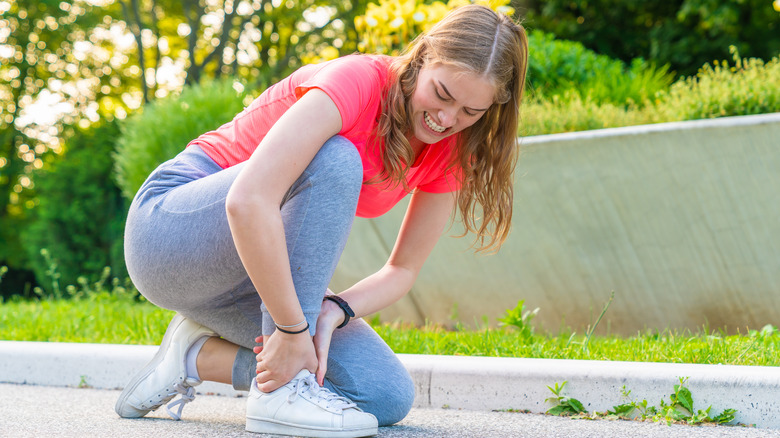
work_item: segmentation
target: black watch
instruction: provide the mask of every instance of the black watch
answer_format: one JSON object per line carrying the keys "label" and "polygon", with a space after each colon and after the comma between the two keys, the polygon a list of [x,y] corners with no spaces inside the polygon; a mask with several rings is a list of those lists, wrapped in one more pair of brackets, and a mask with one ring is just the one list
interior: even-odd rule
{"label": "black watch", "polygon": [[330,300],[336,303],[343,311],[345,315],[344,321],[336,328],[341,328],[347,325],[351,317],[355,316],[354,312],[346,301],[340,297],[336,295],[325,295],[324,299]]}

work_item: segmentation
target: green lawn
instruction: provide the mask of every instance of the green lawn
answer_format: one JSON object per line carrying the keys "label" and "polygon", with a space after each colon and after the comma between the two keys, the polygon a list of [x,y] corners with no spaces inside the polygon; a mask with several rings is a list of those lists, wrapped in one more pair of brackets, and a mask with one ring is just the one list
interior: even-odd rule
{"label": "green lawn", "polygon": [[[587,343],[585,334],[562,333],[558,334],[524,333],[511,327],[495,329],[464,330],[447,330],[441,327],[429,326],[418,328],[400,325],[373,323],[374,327],[396,353],[452,355],[638,361],[713,364],[760,365],[776,366],[780,364],[780,331],[770,326],[761,331],[738,335],[724,335],[716,333],[694,333],[674,331],[650,332],[629,337],[609,336],[593,336]],[[158,345],[173,313],[156,307],[130,292],[83,294],[72,299],[14,300],[0,304],[0,339],[24,341],[77,342]]]}

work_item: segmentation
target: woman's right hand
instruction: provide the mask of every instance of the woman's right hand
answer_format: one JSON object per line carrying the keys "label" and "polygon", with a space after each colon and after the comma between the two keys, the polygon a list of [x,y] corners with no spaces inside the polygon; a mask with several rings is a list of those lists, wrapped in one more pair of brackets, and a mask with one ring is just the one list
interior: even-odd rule
{"label": "woman's right hand", "polygon": [[263,345],[257,356],[257,376],[258,388],[263,392],[272,392],[290,381],[301,370],[306,369],[313,373],[317,370],[318,363],[312,338],[308,333],[292,334],[283,333],[277,330],[271,336],[263,336]]}

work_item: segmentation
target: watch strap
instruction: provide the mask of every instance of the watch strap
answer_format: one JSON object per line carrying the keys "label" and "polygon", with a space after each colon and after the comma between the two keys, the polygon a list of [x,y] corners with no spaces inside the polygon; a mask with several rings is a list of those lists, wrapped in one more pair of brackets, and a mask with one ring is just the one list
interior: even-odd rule
{"label": "watch strap", "polygon": [[355,316],[354,312],[346,301],[342,298],[336,295],[325,295],[324,299],[332,301],[336,303],[343,311],[345,315],[344,321],[336,328],[341,328],[347,325],[351,317]]}

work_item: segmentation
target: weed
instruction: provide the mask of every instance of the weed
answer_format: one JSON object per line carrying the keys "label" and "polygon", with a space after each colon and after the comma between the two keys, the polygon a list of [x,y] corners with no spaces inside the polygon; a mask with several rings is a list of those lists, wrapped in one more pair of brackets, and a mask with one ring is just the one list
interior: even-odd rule
{"label": "weed", "polygon": [[614,298],[615,293],[612,291],[609,299],[605,305],[602,311],[593,325],[588,327],[586,338],[582,346],[584,351],[588,351],[588,344],[590,340],[593,333],[605,314]]}
{"label": "weed", "polygon": [[540,309],[537,306],[533,311],[525,310],[524,300],[519,300],[517,306],[513,309],[507,309],[505,317],[498,319],[502,326],[512,326],[518,329],[522,337],[529,338],[533,335],[534,329],[531,325],[532,320],[536,316]]}
{"label": "weed", "polygon": [[630,397],[631,391],[624,386],[621,391],[622,397],[628,401],[622,404],[616,405],[604,412],[587,413],[580,401],[562,394],[567,381],[562,384],[555,383],[554,387],[547,386],[554,396],[544,400],[555,404],[547,413],[553,415],[564,416],[571,416],[575,418],[598,419],[617,419],[664,422],[668,425],[672,423],[698,425],[705,423],[718,424],[726,424],[734,421],[737,411],[733,409],[726,409],[715,417],[710,416],[711,406],[704,410],[695,410],[692,392],[684,385],[688,378],[679,378],[679,384],[674,385],[674,389],[668,401],[662,399],[659,406],[650,405],[645,398],[640,403]]}
{"label": "weed", "polygon": [[502,409],[492,410],[492,412],[497,412],[516,413],[528,414],[532,413],[532,411],[528,409],[523,409],[509,408],[507,409]]}
{"label": "weed", "polygon": [[609,300],[606,302],[604,307],[594,323],[593,325],[589,324],[586,331],[585,339],[581,342],[575,342],[574,340],[576,333],[573,333],[570,335],[566,344],[566,348],[573,344],[581,345],[582,351],[589,355],[588,346],[592,336],[596,328],[599,324],[614,298],[615,293],[612,290]]}
{"label": "weed", "polygon": [[87,376],[85,375],[81,375],[80,377],[80,381],[78,385],[78,388],[92,388],[92,387],[87,381]]}
{"label": "weed", "polygon": [[723,424],[731,422],[735,419],[736,410],[732,409],[726,409],[720,414],[714,417],[709,416],[711,406],[704,410],[695,410],[692,393],[685,385],[687,378],[679,378],[679,384],[674,385],[674,390],[670,397],[669,404],[664,400],[661,401],[659,408],[652,418],[653,421],[664,421],[668,424],[679,422],[696,425],[704,423],[708,423]]}
{"label": "weed", "polygon": [[553,387],[548,386],[548,387],[554,396],[547,399],[544,401],[553,403],[555,405],[547,411],[548,414],[558,416],[569,416],[581,414],[588,414],[582,403],[578,400],[561,394],[567,382],[565,381],[560,384],[556,382]]}
{"label": "weed", "polygon": [[[40,249],[40,254],[45,258],[46,264],[49,268],[46,270],[46,274],[51,280],[52,291],[54,295],[54,298],[58,299],[62,298],[62,295],[59,283],[59,280],[61,275],[57,269],[57,263],[52,258],[47,248]],[[38,288],[36,288],[36,293],[40,295],[42,291]]]}

